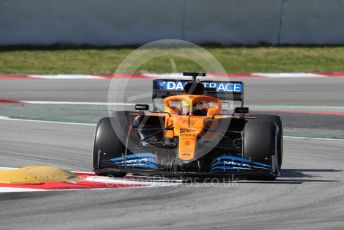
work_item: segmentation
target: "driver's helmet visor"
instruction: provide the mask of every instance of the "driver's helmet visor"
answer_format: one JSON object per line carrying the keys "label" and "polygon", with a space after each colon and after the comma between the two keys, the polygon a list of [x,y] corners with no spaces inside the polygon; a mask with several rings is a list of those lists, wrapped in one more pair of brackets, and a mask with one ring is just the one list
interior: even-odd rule
{"label": "driver's helmet visor", "polygon": [[190,106],[191,108],[190,103],[188,100],[182,100],[181,105],[181,115],[188,115],[190,112]]}

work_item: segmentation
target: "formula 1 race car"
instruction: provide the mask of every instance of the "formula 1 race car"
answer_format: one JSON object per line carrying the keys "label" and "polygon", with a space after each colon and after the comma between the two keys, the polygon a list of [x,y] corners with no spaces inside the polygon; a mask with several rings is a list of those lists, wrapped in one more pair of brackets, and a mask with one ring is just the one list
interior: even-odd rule
{"label": "formula 1 race car", "polygon": [[184,76],[193,78],[189,80],[181,79],[157,79],[153,80],[153,111],[149,111],[149,104],[137,104],[134,111],[115,111],[111,117],[102,118],[97,125],[93,153],[93,167],[96,174],[104,175],[124,176],[128,173],[147,175],[158,175],[184,177],[200,177],[204,176],[219,177],[237,175],[242,175],[249,179],[274,180],[279,174],[282,162],[283,138],[282,122],[279,116],[260,114],[255,115],[249,113],[249,108],[244,106],[244,83],[239,81],[209,81],[196,79],[206,73],[184,73]]}

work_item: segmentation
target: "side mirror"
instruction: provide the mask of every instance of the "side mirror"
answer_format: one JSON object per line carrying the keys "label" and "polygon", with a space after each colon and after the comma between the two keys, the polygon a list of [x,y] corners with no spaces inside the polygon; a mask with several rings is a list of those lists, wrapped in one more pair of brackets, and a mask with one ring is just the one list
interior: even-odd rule
{"label": "side mirror", "polygon": [[237,107],[234,109],[234,113],[242,114],[246,114],[249,113],[249,108],[247,107]]}
{"label": "side mirror", "polygon": [[219,112],[217,108],[209,108],[207,114],[208,117],[211,117],[217,114],[219,113],[217,112]]}
{"label": "side mirror", "polygon": [[135,110],[140,110],[141,111],[145,110],[149,110],[149,105],[147,104],[136,104],[135,106]]}

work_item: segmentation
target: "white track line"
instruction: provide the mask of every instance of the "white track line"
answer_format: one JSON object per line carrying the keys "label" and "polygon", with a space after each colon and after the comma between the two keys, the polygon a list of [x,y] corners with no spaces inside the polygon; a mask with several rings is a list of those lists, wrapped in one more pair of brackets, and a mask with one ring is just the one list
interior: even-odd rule
{"label": "white track line", "polygon": [[89,126],[96,126],[96,124],[92,123],[86,123],[70,122],[54,121],[42,120],[24,119],[17,118],[13,118],[2,116],[0,116],[0,120],[13,121],[29,122],[38,123],[48,123],[55,124],[72,125]]}
{"label": "white track line", "polygon": [[42,189],[38,189],[22,188],[18,188],[4,187],[0,187],[0,193],[6,193],[23,192],[38,192],[49,191],[47,190]]}
{"label": "white track line", "polygon": [[296,139],[307,139],[318,140],[333,141],[344,141],[344,139],[342,138],[328,138],[314,137],[298,136],[288,136],[284,135],[283,137],[285,138]]}
{"label": "white track line", "polygon": [[36,101],[18,100],[22,103],[27,104],[33,104],[52,105],[104,105],[123,106],[133,106],[136,104],[132,103],[113,102],[84,102],[66,101]]}
{"label": "white track line", "polygon": [[15,170],[18,168],[10,167],[0,167],[0,170]]}
{"label": "white track line", "polygon": [[344,106],[309,106],[291,105],[266,105],[268,106],[262,105],[249,105],[247,106],[253,109],[269,109],[288,110],[327,110],[325,111],[333,110],[343,110],[344,112]]}

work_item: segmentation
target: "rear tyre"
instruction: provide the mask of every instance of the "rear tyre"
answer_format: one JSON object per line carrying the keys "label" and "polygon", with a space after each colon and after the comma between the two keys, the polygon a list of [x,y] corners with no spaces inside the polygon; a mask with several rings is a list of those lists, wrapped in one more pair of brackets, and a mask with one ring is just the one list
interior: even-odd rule
{"label": "rear tyre", "polygon": [[283,149],[282,142],[282,122],[278,116],[268,115],[259,115],[254,119],[247,122],[244,129],[244,157],[251,160],[264,163],[272,163],[274,174],[272,175],[258,175],[249,179],[274,180],[279,172],[281,167],[282,161],[282,153]]}
{"label": "rear tyre", "polygon": [[[122,120],[122,118],[118,117],[105,117],[100,120],[97,125],[94,143],[93,156],[93,166],[94,172],[98,175],[108,175],[110,174],[117,177],[122,177],[126,175],[126,172],[120,172],[122,171],[115,172],[112,170],[106,170],[106,162],[111,159],[116,157],[120,157],[124,154],[125,150],[125,146],[121,140],[126,140],[127,130]],[[113,127],[120,127],[119,130],[114,131]],[[122,138],[119,137],[120,134]]]}

